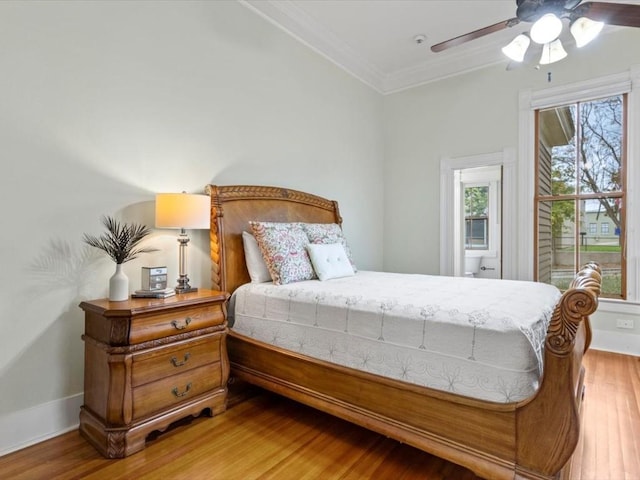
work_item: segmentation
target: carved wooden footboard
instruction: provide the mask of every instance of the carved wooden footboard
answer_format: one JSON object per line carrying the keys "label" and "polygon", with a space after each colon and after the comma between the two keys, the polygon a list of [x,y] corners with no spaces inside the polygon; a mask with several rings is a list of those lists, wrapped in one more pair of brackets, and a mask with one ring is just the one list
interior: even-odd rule
{"label": "carved wooden footboard", "polygon": [[[554,311],[545,342],[544,372],[540,388],[536,395],[520,406],[517,411],[518,427],[518,451],[516,462],[518,469],[536,479],[535,474],[545,474],[542,478],[551,477],[567,464],[578,442],[580,405],[583,397],[584,369],[581,359],[591,343],[591,330],[588,316],[596,310],[601,289],[601,270],[594,262],[584,266],[575,277],[568,290],[564,293]],[[544,435],[540,435],[540,429],[546,427]]]}
{"label": "carved wooden footboard", "polygon": [[[537,393],[525,401],[503,404],[478,400],[386,378],[326,362],[262,343],[230,331],[228,341],[232,375],[350,421],[466,467],[485,478],[522,478],[543,479],[558,478],[571,457],[579,437],[579,417],[584,375],[582,358],[590,343],[591,333],[588,317],[597,307],[601,276],[598,266],[590,263],[582,269],[556,306],[546,338],[543,376]],[[337,203],[316,196],[281,188],[241,186],[209,187],[212,200],[211,254],[213,263],[212,278],[215,288],[231,292],[240,285],[249,281],[244,260],[241,235],[249,220],[341,223]]]}

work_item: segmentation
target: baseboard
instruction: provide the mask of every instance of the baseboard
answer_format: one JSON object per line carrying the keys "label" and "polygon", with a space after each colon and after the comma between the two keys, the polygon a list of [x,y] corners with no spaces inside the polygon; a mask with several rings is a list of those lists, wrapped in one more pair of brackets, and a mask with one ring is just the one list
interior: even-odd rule
{"label": "baseboard", "polygon": [[594,329],[591,346],[592,349],[624,354],[636,356],[640,356],[640,335],[625,333],[621,333],[608,330],[598,330]]}
{"label": "baseboard", "polygon": [[52,401],[26,409],[0,416],[0,456],[10,453],[78,428],[80,407],[83,403],[83,393]]}

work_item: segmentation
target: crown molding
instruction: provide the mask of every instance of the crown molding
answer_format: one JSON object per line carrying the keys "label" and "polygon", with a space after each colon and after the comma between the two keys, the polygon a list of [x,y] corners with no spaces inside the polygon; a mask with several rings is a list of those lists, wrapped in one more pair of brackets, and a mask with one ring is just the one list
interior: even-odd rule
{"label": "crown molding", "polygon": [[[271,23],[379,93],[386,95],[478,70],[489,66],[508,63],[501,51],[505,39],[499,37],[493,41],[486,40],[479,44],[466,44],[464,49],[454,49],[443,52],[416,66],[390,73],[386,73],[364,58],[337,36],[290,0],[238,0],[239,3]],[[510,30],[514,36],[529,28],[526,23]],[[621,27],[609,27],[601,35],[619,30]]]}
{"label": "crown molding", "polygon": [[389,94],[483,68],[495,64],[502,63],[506,60],[500,53],[500,48],[504,42],[497,41],[477,47],[469,46],[463,50],[443,54],[438,58],[414,67],[387,74],[356,53],[351,47],[289,0],[238,0],[240,4],[254,12],[324,57],[345,71],[381,94]]}
{"label": "crown molding", "polygon": [[313,19],[289,0],[237,0],[243,5],[281,29],[364,83],[380,93],[384,93],[383,88],[384,74],[356,53],[349,45],[342,41],[332,32]]}
{"label": "crown molding", "polygon": [[504,41],[495,41],[481,46],[467,45],[464,50],[449,52],[435,59],[411,68],[400,70],[384,78],[383,85],[383,94],[390,94],[418,86],[438,81],[458,75],[475,71],[492,65],[508,63],[500,49],[504,45]]}

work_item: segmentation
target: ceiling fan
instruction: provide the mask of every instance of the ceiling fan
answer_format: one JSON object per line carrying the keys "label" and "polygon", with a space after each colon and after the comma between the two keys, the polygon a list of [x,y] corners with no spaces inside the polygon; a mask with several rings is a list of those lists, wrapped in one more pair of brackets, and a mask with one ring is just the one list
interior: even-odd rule
{"label": "ceiling fan", "polygon": [[630,27],[640,27],[640,5],[600,2],[581,2],[581,0],[516,0],[517,8],[516,17],[450,39],[432,46],[432,52],[439,52],[467,42],[517,25],[523,22],[532,23],[530,31],[518,35],[501,51],[513,61],[522,62],[532,41],[542,46],[542,53],[539,64],[553,63],[567,56],[559,38],[563,28],[563,20],[567,20],[570,26],[570,30],[577,47],[584,46],[597,36],[605,24]]}

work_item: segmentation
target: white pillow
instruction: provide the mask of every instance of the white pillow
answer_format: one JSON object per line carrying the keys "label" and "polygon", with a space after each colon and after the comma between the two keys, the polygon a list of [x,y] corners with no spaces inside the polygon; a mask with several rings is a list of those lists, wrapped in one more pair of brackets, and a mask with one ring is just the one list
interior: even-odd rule
{"label": "white pillow", "polygon": [[355,274],[353,267],[348,257],[343,244],[339,243],[333,244],[308,244],[307,247],[311,261],[318,278],[322,281],[337,278],[352,276]]}
{"label": "white pillow", "polygon": [[353,260],[352,254],[346,239],[343,234],[341,226],[337,224],[302,223],[300,224],[307,235],[309,239],[309,243],[316,244],[328,244],[341,243],[344,247],[346,253],[352,265],[354,272],[357,271],[356,266]]}
{"label": "white pillow", "polygon": [[257,242],[254,236],[243,230],[242,235],[246,264],[252,283],[262,283],[272,281],[272,279]]}

